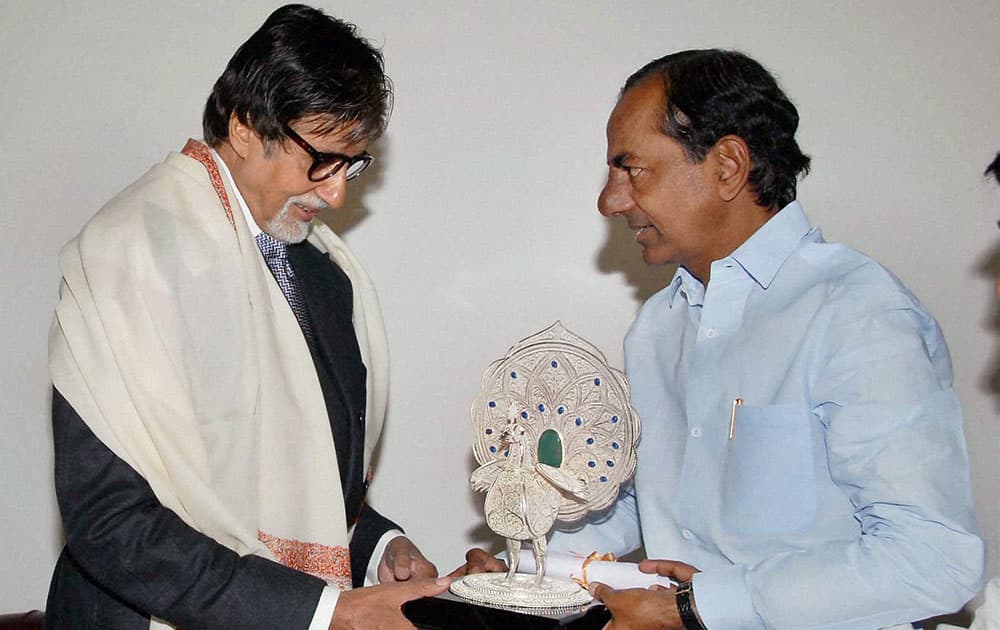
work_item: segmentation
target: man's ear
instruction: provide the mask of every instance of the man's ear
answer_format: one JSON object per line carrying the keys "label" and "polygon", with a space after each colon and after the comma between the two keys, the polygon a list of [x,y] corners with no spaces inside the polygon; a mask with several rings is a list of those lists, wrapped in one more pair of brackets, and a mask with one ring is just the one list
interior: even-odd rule
{"label": "man's ear", "polygon": [[747,185],[749,172],[752,165],[748,146],[743,139],[735,135],[726,135],[719,140],[712,150],[717,155],[719,179],[718,188],[720,197],[726,202],[734,200]]}
{"label": "man's ear", "polygon": [[250,145],[254,132],[249,126],[240,121],[236,114],[232,113],[229,120],[228,131],[228,139],[235,153],[240,157],[245,159],[249,152]]}

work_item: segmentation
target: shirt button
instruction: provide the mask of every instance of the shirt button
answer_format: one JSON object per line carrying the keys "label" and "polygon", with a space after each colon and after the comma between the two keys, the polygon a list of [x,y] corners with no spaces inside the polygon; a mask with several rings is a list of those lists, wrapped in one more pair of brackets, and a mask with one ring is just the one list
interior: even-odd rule
{"label": "shirt button", "polygon": [[700,438],[700,437],[702,433],[701,428],[696,426],[697,427],[693,427],[690,431],[690,435],[694,438]]}
{"label": "shirt button", "polygon": [[693,532],[692,532],[688,529],[683,529],[682,531],[682,535],[684,538],[689,540],[693,538],[694,536]]}
{"label": "shirt button", "polygon": [[712,328],[708,329],[707,329],[705,334],[707,338],[714,338],[717,334],[717,333],[716,329]]}

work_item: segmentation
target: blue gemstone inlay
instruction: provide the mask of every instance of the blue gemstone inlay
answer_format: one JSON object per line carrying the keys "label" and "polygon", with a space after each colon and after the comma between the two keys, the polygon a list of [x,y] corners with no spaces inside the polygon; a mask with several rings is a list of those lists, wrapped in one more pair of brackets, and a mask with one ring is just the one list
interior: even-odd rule
{"label": "blue gemstone inlay", "polygon": [[510,374],[510,375],[512,379],[516,379],[517,377],[517,373],[513,371]]}
{"label": "blue gemstone inlay", "polygon": [[587,462],[588,467],[592,468],[596,467],[596,462],[594,461],[588,461],[588,464]]}
{"label": "blue gemstone inlay", "polygon": [[523,419],[527,419],[528,418],[528,414],[526,411],[522,411],[521,414],[520,414]]}
{"label": "blue gemstone inlay", "polygon": [[613,449],[619,449],[620,447],[619,443],[615,442],[611,442],[613,443],[611,444]]}
{"label": "blue gemstone inlay", "polygon": [[608,478],[607,477],[602,475],[600,478],[599,478],[602,483],[606,483],[608,480]]}
{"label": "blue gemstone inlay", "polygon": [[553,360],[550,365],[551,365],[552,368],[554,368],[558,367],[558,365],[557,361]]}
{"label": "blue gemstone inlay", "polygon": [[601,383],[601,382],[600,378],[595,378],[594,381],[595,386],[599,386]]}
{"label": "blue gemstone inlay", "polygon": [[504,457],[509,457],[509,450],[505,450],[503,454],[504,454]]}
{"label": "blue gemstone inlay", "polygon": [[594,444],[595,441],[593,437],[589,437],[586,441],[587,444],[590,445]]}
{"label": "blue gemstone inlay", "polygon": [[545,412],[545,405],[543,404],[539,404],[538,407],[539,411]]}
{"label": "blue gemstone inlay", "polygon": [[577,426],[581,426],[582,424],[582,418],[578,417],[575,419],[575,423]]}
{"label": "blue gemstone inlay", "polygon": [[488,406],[492,408],[496,407],[496,405],[495,401],[489,401],[488,404]]}
{"label": "blue gemstone inlay", "polygon": [[562,414],[565,413],[566,409],[564,406],[559,406],[557,409],[558,414]]}
{"label": "blue gemstone inlay", "polygon": [[490,446],[489,449],[491,453],[496,453],[497,451],[497,450],[496,446]]}
{"label": "blue gemstone inlay", "polygon": [[485,430],[485,434],[487,435],[491,435],[493,434],[493,430],[492,428],[488,428]]}
{"label": "blue gemstone inlay", "polygon": [[617,423],[619,420],[618,416],[612,416],[611,420],[611,423]]}
{"label": "blue gemstone inlay", "polygon": [[607,459],[606,464],[608,467],[614,467],[615,465],[614,461],[612,460],[608,460]]}

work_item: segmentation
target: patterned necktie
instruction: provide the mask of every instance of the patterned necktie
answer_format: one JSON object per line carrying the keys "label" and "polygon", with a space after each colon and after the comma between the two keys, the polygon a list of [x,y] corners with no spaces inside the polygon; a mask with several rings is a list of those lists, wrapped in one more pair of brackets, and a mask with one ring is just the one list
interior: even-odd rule
{"label": "patterned necktie", "polygon": [[311,321],[295,280],[294,272],[288,260],[286,244],[274,238],[266,233],[262,232],[256,236],[257,243],[264,257],[266,263],[290,306],[311,350],[315,341]]}

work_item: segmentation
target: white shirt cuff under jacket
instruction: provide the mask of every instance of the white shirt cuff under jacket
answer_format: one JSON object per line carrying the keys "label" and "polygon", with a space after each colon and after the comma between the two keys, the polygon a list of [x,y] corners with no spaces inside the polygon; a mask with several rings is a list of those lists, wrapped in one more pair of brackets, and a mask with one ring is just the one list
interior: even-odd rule
{"label": "white shirt cuff under jacket", "polygon": [[[340,591],[327,585],[322,592],[308,630],[327,630],[330,626],[339,597]],[[392,539],[404,535],[401,531],[393,529],[382,535],[372,553],[367,567],[364,586],[371,586],[378,583],[377,573],[379,564],[386,547]]]}

